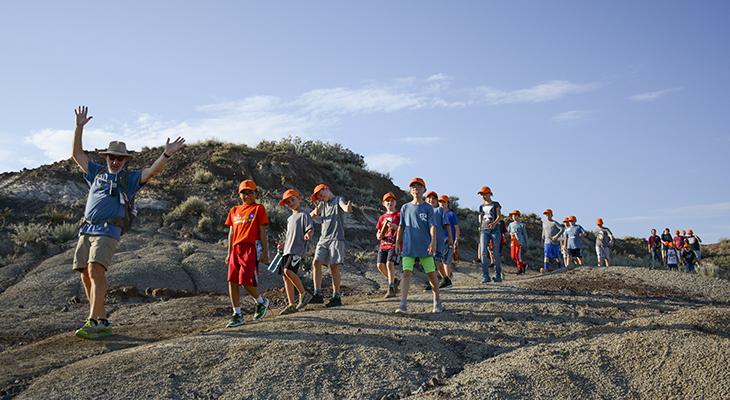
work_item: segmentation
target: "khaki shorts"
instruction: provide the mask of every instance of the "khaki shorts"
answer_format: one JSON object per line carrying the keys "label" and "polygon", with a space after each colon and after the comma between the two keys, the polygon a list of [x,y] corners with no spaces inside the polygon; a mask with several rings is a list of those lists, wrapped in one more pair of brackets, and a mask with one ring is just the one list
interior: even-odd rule
{"label": "khaki shorts", "polygon": [[345,260],[345,245],[344,241],[338,240],[332,240],[318,243],[315,250],[315,260],[321,263],[321,264],[329,266],[343,264]]}
{"label": "khaki shorts", "polygon": [[89,263],[97,263],[102,265],[106,270],[111,263],[114,254],[118,244],[119,240],[106,236],[102,236],[80,235],[74,254],[73,266],[73,270],[81,272],[86,269]]}

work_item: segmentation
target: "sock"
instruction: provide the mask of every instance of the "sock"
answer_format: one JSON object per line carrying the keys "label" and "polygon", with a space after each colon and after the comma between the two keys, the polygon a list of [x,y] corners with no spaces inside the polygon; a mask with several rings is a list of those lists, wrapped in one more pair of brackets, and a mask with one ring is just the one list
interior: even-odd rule
{"label": "sock", "polygon": [[233,307],[233,310],[235,314],[240,315],[241,315],[241,308],[239,307]]}
{"label": "sock", "polygon": [[261,296],[260,294],[256,300],[258,304],[262,304],[264,303],[264,299],[263,299],[262,295]]}

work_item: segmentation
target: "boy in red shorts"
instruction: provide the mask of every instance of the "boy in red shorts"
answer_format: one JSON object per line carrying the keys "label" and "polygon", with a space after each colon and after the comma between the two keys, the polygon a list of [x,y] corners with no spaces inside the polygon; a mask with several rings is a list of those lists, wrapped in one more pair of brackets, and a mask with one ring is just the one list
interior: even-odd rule
{"label": "boy in red shorts", "polygon": [[[269,250],[267,232],[269,222],[267,214],[263,205],[256,203],[257,187],[253,181],[245,180],[239,184],[239,194],[243,205],[231,207],[225,224],[229,226],[227,263],[228,271],[229,295],[233,309],[233,315],[226,327],[235,327],[245,324],[241,311],[239,286],[243,286],[256,302],[256,311],[254,315],[254,320],[258,320],[264,317],[268,310],[269,300],[262,297],[257,288],[258,280],[258,262],[267,263]],[[260,259],[257,254],[256,243],[260,239],[263,249]]]}

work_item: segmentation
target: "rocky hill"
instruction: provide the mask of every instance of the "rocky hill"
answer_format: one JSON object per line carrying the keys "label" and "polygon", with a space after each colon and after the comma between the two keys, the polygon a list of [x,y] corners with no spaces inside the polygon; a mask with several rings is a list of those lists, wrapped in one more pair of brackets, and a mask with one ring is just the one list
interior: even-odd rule
{"label": "rocky hill", "polygon": [[[728,398],[730,339],[730,282],[701,276],[639,268],[581,269],[542,277],[534,271],[520,278],[508,264],[506,281],[499,285],[480,285],[478,265],[466,261],[459,264],[455,288],[443,294],[447,312],[439,315],[428,314],[429,297],[422,293],[423,274],[416,274],[411,316],[392,316],[398,300],[381,300],[384,281],[373,267],[375,243],[373,230],[382,193],[393,191],[402,203],[407,197],[388,177],[365,169],[362,157],[338,145],[289,139],[278,142],[264,142],[255,148],[210,141],[188,147],[173,157],[164,173],[143,188],[136,201],[142,212],[133,230],[123,238],[109,273],[109,310],[117,335],[99,342],[80,341],[70,332],[83,321],[88,308],[77,273],[71,271],[73,246],[87,191],[78,167],[68,160],[34,169],[0,175],[0,393],[0,398],[85,398],[103,395],[89,392],[90,387],[109,398],[581,398],[683,398],[687,397]],[[242,179],[255,179],[272,222],[272,239],[280,235],[288,212],[275,204],[284,189],[293,187],[308,195],[317,183],[328,182],[335,193],[347,195],[357,207],[345,223],[349,249],[343,274],[344,307],[331,310],[313,304],[304,312],[282,317],[275,311],[263,321],[232,330],[222,329],[230,310],[227,299],[224,220],[228,209],[237,202],[236,186]],[[475,257],[476,218],[474,211],[458,209],[464,235],[463,260]],[[617,242],[618,259],[625,265],[646,265],[640,240],[628,239]],[[261,272],[262,285],[275,310],[285,304],[279,276]],[[143,150],[133,159],[132,168],[150,164],[161,152],[161,148]],[[534,240],[527,251],[528,262],[539,266],[542,246]],[[526,215],[530,236],[539,239],[539,217]],[[305,272],[303,281],[311,286],[311,277]]]}

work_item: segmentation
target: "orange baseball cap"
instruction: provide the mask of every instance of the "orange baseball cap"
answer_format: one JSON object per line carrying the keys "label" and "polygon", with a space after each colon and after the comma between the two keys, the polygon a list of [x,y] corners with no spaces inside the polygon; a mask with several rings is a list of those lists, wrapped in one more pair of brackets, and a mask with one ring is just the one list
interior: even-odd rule
{"label": "orange baseball cap", "polygon": [[256,191],[257,187],[254,181],[250,180],[243,180],[239,185],[238,191],[239,193],[244,190],[249,190]]}
{"label": "orange baseball cap", "polygon": [[314,202],[317,201],[317,194],[321,191],[326,189],[330,189],[329,186],[323,183],[322,183],[320,184],[319,184],[315,187],[311,196],[311,200]]}
{"label": "orange baseball cap", "polygon": [[426,183],[425,182],[422,178],[418,177],[416,177],[412,179],[409,184],[409,187],[413,186],[414,184],[418,184],[424,187],[426,187]]}
{"label": "orange baseball cap", "polygon": [[281,206],[285,206],[288,199],[292,197],[300,197],[301,199],[301,194],[297,191],[293,189],[289,189],[284,192],[282,199],[278,204]]}
{"label": "orange baseball cap", "polygon": [[551,209],[547,209],[542,213],[545,215],[553,215],[553,211]]}
{"label": "orange baseball cap", "polygon": [[438,198],[438,196],[436,192],[435,191],[431,191],[427,193],[425,197],[427,198],[431,197]]}
{"label": "orange baseball cap", "polygon": [[449,196],[445,195],[441,195],[438,199],[439,203],[440,202],[448,203],[449,201]]}
{"label": "orange baseball cap", "polygon": [[478,194],[492,194],[492,193],[491,189],[487,186],[483,186],[477,193]]}
{"label": "orange baseball cap", "polygon": [[570,217],[565,217],[563,220],[564,223],[568,222],[572,222],[571,221]]}
{"label": "orange baseball cap", "polygon": [[514,210],[509,213],[509,216],[514,215],[521,216],[521,212],[518,210]]}
{"label": "orange baseball cap", "polygon": [[573,222],[577,222],[577,217],[575,216],[570,216],[569,219]]}
{"label": "orange baseball cap", "polygon": [[603,221],[602,218],[597,218],[596,223],[598,225],[603,225]]}
{"label": "orange baseball cap", "polygon": [[389,192],[382,196],[382,201],[391,200],[389,199],[395,200],[396,198],[396,196],[391,192]]}

